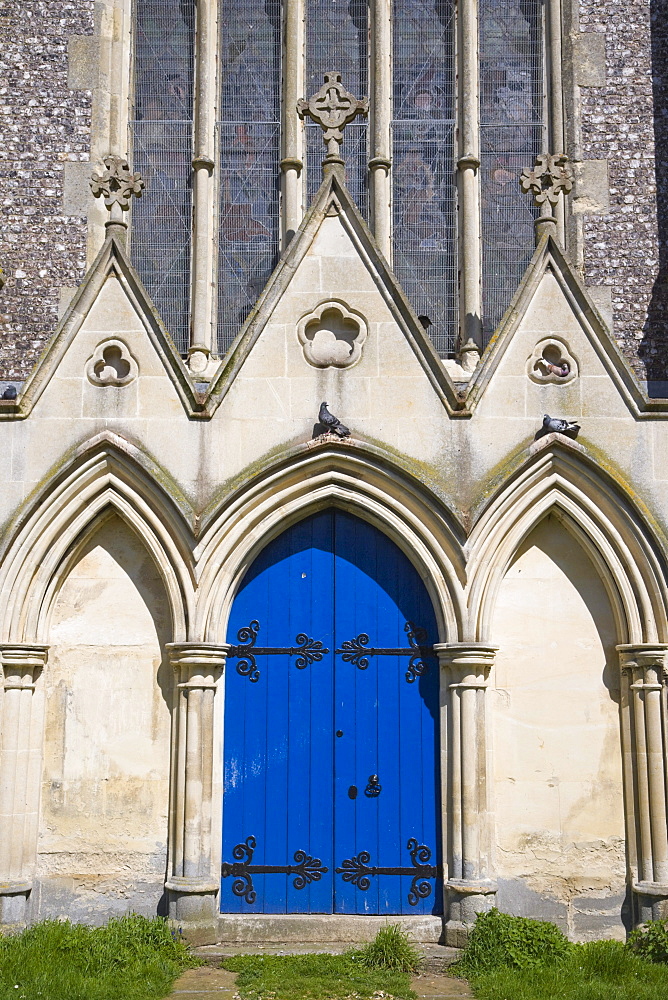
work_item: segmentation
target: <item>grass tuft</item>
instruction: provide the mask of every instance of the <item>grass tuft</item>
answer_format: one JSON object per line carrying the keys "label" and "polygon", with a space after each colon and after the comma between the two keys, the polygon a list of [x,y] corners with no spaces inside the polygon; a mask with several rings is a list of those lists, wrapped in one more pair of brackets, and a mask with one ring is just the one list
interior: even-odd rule
{"label": "grass tuft", "polygon": [[54,920],[44,921],[15,936],[0,937],[0,1000],[119,1000],[158,1000],[168,993],[176,977],[186,968],[200,964],[161,918],[149,919],[135,914],[109,921],[104,927],[93,927]]}
{"label": "grass tuft", "polygon": [[417,971],[421,958],[420,953],[411,942],[410,935],[403,930],[399,924],[389,924],[380,929],[373,940],[367,945],[356,953],[357,960],[367,968],[394,970],[409,973]]}
{"label": "grass tuft", "polygon": [[502,968],[521,969],[558,963],[566,958],[572,946],[560,930],[552,923],[504,914],[495,908],[488,912],[478,914],[462,957],[453,969],[458,974],[470,976]]}

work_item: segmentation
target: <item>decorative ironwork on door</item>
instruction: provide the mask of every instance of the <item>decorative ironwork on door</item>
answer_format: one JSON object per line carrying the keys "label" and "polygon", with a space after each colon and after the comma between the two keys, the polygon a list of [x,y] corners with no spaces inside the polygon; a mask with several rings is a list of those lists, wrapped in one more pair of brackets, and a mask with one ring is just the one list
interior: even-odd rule
{"label": "decorative ironwork on door", "polygon": [[408,683],[413,683],[417,677],[427,674],[429,667],[422,661],[422,657],[433,655],[433,646],[427,644],[427,631],[408,620],[403,627],[409,641],[409,647],[369,647],[370,639],[368,633],[360,633],[352,639],[343,642],[341,648],[335,650],[336,654],[342,654],[342,659],[363,670],[369,666],[369,656],[409,656],[410,660],[405,676]]}
{"label": "decorative ironwork on door", "polygon": [[329,653],[329,649],[325,648],[320,640],[316,640],[304,633],[299,633],[295,639],[296,645],[291,647],[259,647],[254,645],[260,629],[260,621],[254,620],[247,625],[239,629],[237,635],[238,645],[231,646],[227,653],[228,658],[240,658],[236,668],[238,674],[248,677],[251,682],[258,682],[260,674],[255,657],[263,655],[281,655],[296,656],[296,668],[304,669],[313,663],[321,660],[324,655]]}
{"label": "decorative ironwork on door", "polygon": [[221,867],[221,878],[234,877],[235,881],[232,886],[232,890],[235,895],[241,897],[250,905],[256,901],[256,893],[253,883],[253,874],[282,874],[295,875],[292,886],[299,891],[314,881],[320,881],[322,874],[329,872],[328,868],[323,866],[320,859],[308,855],[302,850],[295,851],[294,856],[295,865],[267,865],[251,864],[257,844],[255,836],[248,836],[245,841],[236,845],[232,852],[235,862],[222,862]]}
{"label": "decorative ironwork on door", "polygon": [[432,850],[423,844],[418,844],[417,838],[410,838],[407,844],[413,866],[397,867],[369,866],[371,858],[369,851],[361,851],[352,858],[344,860],[334,871],[342,875],[344,881],[353,884],[363,892],[370,888],[372,877],[380,875],[403,875],[412,876],[411,887],[408,894],[408,901],[411,906],[416,906],[420,900],[428,897],[432,893],[432,888],[428,880],[436,878],[442,874],[442,866],[429,864]]}

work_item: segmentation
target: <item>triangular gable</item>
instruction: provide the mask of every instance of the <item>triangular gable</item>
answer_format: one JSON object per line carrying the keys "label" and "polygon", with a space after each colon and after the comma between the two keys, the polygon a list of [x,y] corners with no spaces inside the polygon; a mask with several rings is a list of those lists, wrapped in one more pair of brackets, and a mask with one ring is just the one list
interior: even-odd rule
{"label": "triangular gable", "polygon": [[[203,396],[196,391],[190,375],[175,347],[151,300],[120,242],[110,235],[105,241],[97,257],[87,273],[19,397],[11,403],[4,402],[0,410],[0,418],[20,419],[28,416],[49,383],[86,321],[105,294],[110,279],[115,279],[125,298],[123,305],[136,314],[166,373],[172,382],[187,414],[192,417],[206,416]],[[122,326],[122,316],[118,317]]]}
{"label": "triangular gable", "polygon": [[466,405],[471,412],[476,408],[511,344],[514,336],[521,325],[547,274],[553,275],[582,331],[629,410],[634,414],[647,413],[661,414],[668,413],[668,401],[648,399],[594,304],[579,276],[554,238],[548,234],[541,239],[528,266],[525,274],[497,330],[487,347],[481,362],[466,390]]}
{"label": "triangular gable", "polygon": [[211,412],[221,403],[261,335],[277,304],[286,292],[295,273],[313,245],[327,216],[336,215],[363,262],[374,279],[375,285],[418,360],[435,392],[449,413],[454,416],[466,416],[464,400],[450,379],[440,358],[409,303],[346,187],[341,168],[329,164],[323,182],[291,243],[280,259],[257,303],[232,346],[210,388],[208,403]]}

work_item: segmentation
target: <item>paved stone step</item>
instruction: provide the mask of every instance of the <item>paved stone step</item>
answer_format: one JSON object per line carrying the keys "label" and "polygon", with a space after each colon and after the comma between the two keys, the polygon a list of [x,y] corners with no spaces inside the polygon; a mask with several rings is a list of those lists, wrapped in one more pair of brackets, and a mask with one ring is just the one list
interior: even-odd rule
{"label": "paved stone step", "polygon": [[[179,1000],[234,1000],[236,974],[208,965],[185,972],[176,982],[170,997]],[[414,978],[412,984],[420,1000],[454,1000],[473,997],[470,989],[466,983],[445,975],[427,970]],[[286,946],[281,950],[276,944],[261,949],[256,947],[252,949],[254,953],[261,952],[271,954],[298,954],[313,953],[313,947],[298,948],[294,945]],[[211,945],[208,949],[201,948],[196,950],[199,955],[207,951],[207,961],[218,963],[225,954],[241,953],[245,950],[238,946],[233,950],[228,945],[214,957]],[[346,949],[340,945],[318,945],[318,952],[323,953],[337,954]],[[424,946],[422,950],[426,953],[428,948],[432,949],[441,946]],[[443,951],[452,952],[457,956],[456,950],[442,948]],[[445,956],[437,956],[443,962]]]}

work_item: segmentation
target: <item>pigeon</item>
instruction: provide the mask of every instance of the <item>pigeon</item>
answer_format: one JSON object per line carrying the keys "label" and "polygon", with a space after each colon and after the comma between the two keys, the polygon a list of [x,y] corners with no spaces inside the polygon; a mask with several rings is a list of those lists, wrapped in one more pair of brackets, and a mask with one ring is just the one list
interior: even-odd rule
{"label": "pigeon", "polygon": [[537,432],[534,439],[536,440],[550,433],[560,433],[572,439],[576,439],[581,427],[577,423],[558,418],[551,418],[548,414],[544,414],[542,426]]}
{"label": "pigeon", "polygon": [[345,437],[350,434],[350,430],[335,416],[331,414],[327,408],[329,403],[322,401],[320,408],[318,417],[320,424],[324,426],[327,432],[334,433],[340,437]]}
{"label": "pigeon", "polygon": [[2,400],[15,400],[17,397],[17,390],[15,386],[9,384],[5,389],[2,395]]}

